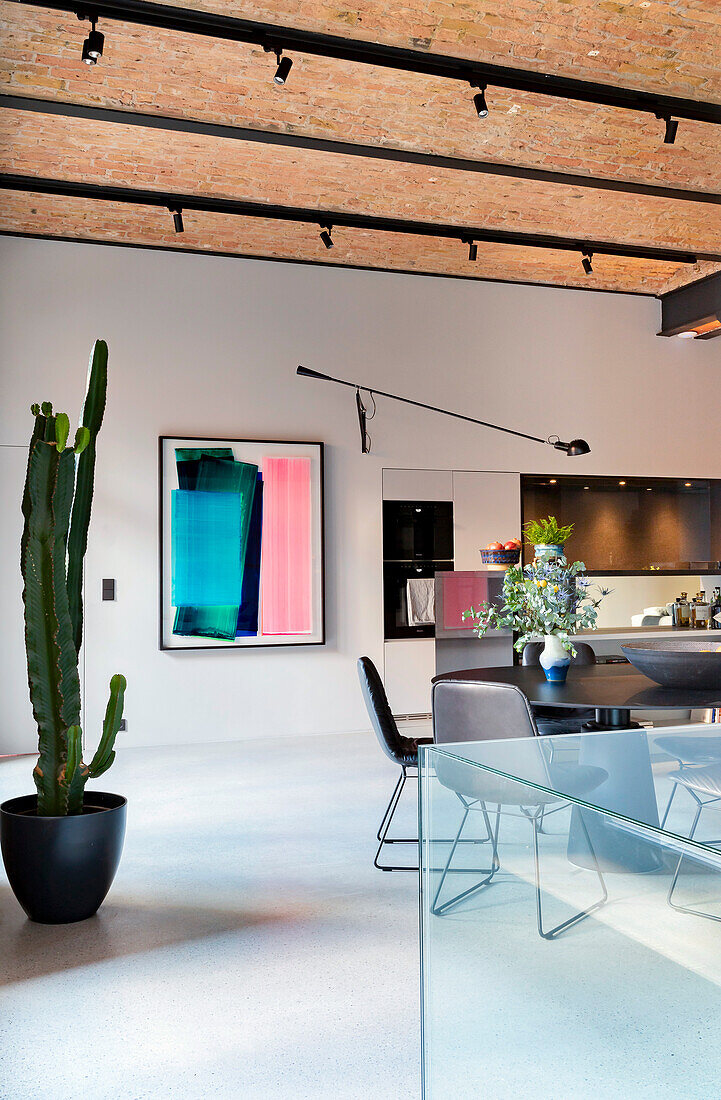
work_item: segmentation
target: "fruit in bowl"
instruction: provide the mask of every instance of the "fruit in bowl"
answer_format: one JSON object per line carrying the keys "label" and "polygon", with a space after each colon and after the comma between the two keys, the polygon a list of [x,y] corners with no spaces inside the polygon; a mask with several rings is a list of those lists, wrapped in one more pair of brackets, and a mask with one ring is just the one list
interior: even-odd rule
{"label": "fruit in bowl", "polygon": [[493,565],[508,565],[517,564],[520,558],[521,544],[520,538],[514,538],[504,542],[495,540],[488,543],[480,552],[483,563]]}

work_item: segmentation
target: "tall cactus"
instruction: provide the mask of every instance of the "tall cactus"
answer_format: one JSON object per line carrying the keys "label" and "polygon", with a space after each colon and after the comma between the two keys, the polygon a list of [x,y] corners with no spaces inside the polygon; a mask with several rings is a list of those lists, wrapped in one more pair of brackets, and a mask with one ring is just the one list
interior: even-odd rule
{"label": "tall cactus", "polygon": [[82,812],[84,787],[87,779],[102,774],[114,760],[114,743],[121,721],[126,682],[121,674],[111,677],[110,697],[99,746],[89,766],[82,761],[81,707],[78,656],[82,638],[82,575],[92,500],[96,438],[102,422],[107,386],[107,345],[97,340],[92,353],[82,425],[76,431],[74,448],[66,449],[70,421],[65,413],[54,414],[50,402],[31,406],[35,421],[31,437],[22,509],[25,520],[21,543],[21,566],[24,580],[25,634],[30,695],[39,736],[39,759],[33,773],[38,794],[38,815],[55,816]]}

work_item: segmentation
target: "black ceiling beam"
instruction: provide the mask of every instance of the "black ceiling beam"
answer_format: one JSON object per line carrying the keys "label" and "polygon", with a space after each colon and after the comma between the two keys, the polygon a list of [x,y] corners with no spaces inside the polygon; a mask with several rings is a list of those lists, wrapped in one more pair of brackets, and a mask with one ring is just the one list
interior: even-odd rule
{"label": "black ceiling beam", "polygon": [[32,97],[0,94],[0,108],[20,110],[63,117],[81,118],[93,121],[265,144],[394,162],[421,165],[438,170],[449,170],[514,178],[556,185],[587,188],[688,202],[721,205],[721,193],[687,189],[497,163],[375,145],[371,145],[229,125],[201,120],[187,119],[131,110],[110,108],[87,104],[78,104]]}
{"label": "black ceiling beam", "polygon": [[309,224],[456,240],[466,243],[473,241],[488,243],[633,258],[680,264],[693,264],[702,259],[717,262],[721,261],[721,254],[622,244],[622,243],[499,230],[480,227],[418,221],[331,210],[291,207],[258,202],[170,192],[164,192],[4,173],[0,173],[0,190],[7,190],[150,206],[176,210],[204,212]]}
{"label": "black ceiling beam", "polygon": [[268,50],[319,56],[453,80],[467,84],[506,88],[540,95],[601,105],[659,116],[721,124],[721,104],[694,100],[631,89],[539,72],[473,61],[457,57],[401,48],[340,36],[323,34],[142,0],[90,0],[86,4],[75,0],[9,0],[24,5],[106,19],[259,46]]}

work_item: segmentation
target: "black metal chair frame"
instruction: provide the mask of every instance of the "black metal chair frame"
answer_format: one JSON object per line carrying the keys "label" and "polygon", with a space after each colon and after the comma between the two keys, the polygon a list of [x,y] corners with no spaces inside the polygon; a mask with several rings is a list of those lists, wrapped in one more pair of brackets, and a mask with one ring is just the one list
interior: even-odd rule
{"label": "black metal chair frame", "polygon": [[[606,884],[599,867],[589,834],[581,812],[579,818],[603,893],[600,899],[549,930],[544,930],[543,921],[539,840],[544,811],[546,818],[572,805],[567,802],[550,810],[545,806],[525,807],[519,806],[520,813],[504,810],[501,804],[495,804],[495,824],[492,830],[487,804],[482,799],[473,800],[456,793],[464,808],[462,820],[447,860],[430,909],[434,915],[440,916],[490,885],[501,867],[498,851],[498,840],[501,816],[524,817],[530,822],[533,837],[534,871],[537,928],[540,936],[546,940],[552,940],[603,906],[608,898]],[[481,881],[439,905],[440,895],[448,874],[460,873],[461,869],[451,870],[451,863],[470,812],[477,809],[483,814],[485,823],[492,840],[492,859],[490,868],[474,870],[485,876]]]}
{"label": "black metal chair frame", "polygon": [[[401,773],[382,818],[376,837],[379,843],[374,860],[374,866],[378,869],[384,871],[419,871],[419,864],[411,865],[390,865],[379,862],[381,854],[385,845],[400,844],[415,844],[418,848],[419,842],[419,837],[408,838],[388,837],[389,830],[407,780],[411,778],[418,779],[418,765],[401,765]],[[463,840],[459,843],[470,844],[478,844],[487,843],[492,839],[490,830],[487,825],[487,835],[483,838]],[[457,845],[458,837],[435,841],[438,843],[444,843]],[[464,869],[462,873],[478,873],[472,869]],[[414,773],[409,776],[408,771],[411,767]]]}

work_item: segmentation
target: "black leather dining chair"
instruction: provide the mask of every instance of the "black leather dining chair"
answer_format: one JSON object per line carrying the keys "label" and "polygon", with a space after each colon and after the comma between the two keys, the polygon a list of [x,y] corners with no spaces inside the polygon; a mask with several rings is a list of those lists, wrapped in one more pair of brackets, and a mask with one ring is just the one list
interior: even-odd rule
{"label": "black leather dining chair", "polygon": [[390,760],[401,768],[401,772],[382,819],[377,834],[379,844],[373,864],[379,869],[386,871],[418,871],[418,865],[388,865],[380,862],[380,857],[385,845],[409,843],[418,844],[418,837],[408,838],[388,837],[388,833],[410,771],[412,777],[417,777],[419,744],[432,744],[432,738],[413,739],[403,736],[400,732],[391,711],[383,684],[375,665],[370,658],[363,656],[358,659],[357,666],[361,688],[370,720],[381,747]]}
{"label": "black leather dining chair", "polygon": [[[454,758],[438,754],[435,764],[436,776],[441,784],[455,793],[462,806],[462,819],[438,883],[431,911],[440,916],[490,885],[501,868],[498,846],[501,815],[526,818],[530,823],[533,845],[537,927],[541,937],[550,941],[606,903],[607,891],[582,814],[578,818],[591,860],[602,890],[600,899],[548,931],[543,924],[539,843],[542,816],[564,809],[569,803],[555,789],[560,786],[568,797],[585,797],[609,777],[602,768],[574,763],[566,764],[551,762],[547,746],[539,735],[529,701],[517,686],[480,682],[444,680],[434,684],[432,694],[433,727],[435,745],[463,742],[493,742],[485,746],[483,761],[489,762],[496,758],[499,771],[507,771],[508,750],[501,742],[511,739],[529,739],[528,749],[522,752],[525,783],[479,768],[473,768]],[[491,866],[476,871],[483,876],[475,885],[442,902],[440,898],[448,875],[460,871],[451,865],[470,813],[479,810],[492,840]]]}

